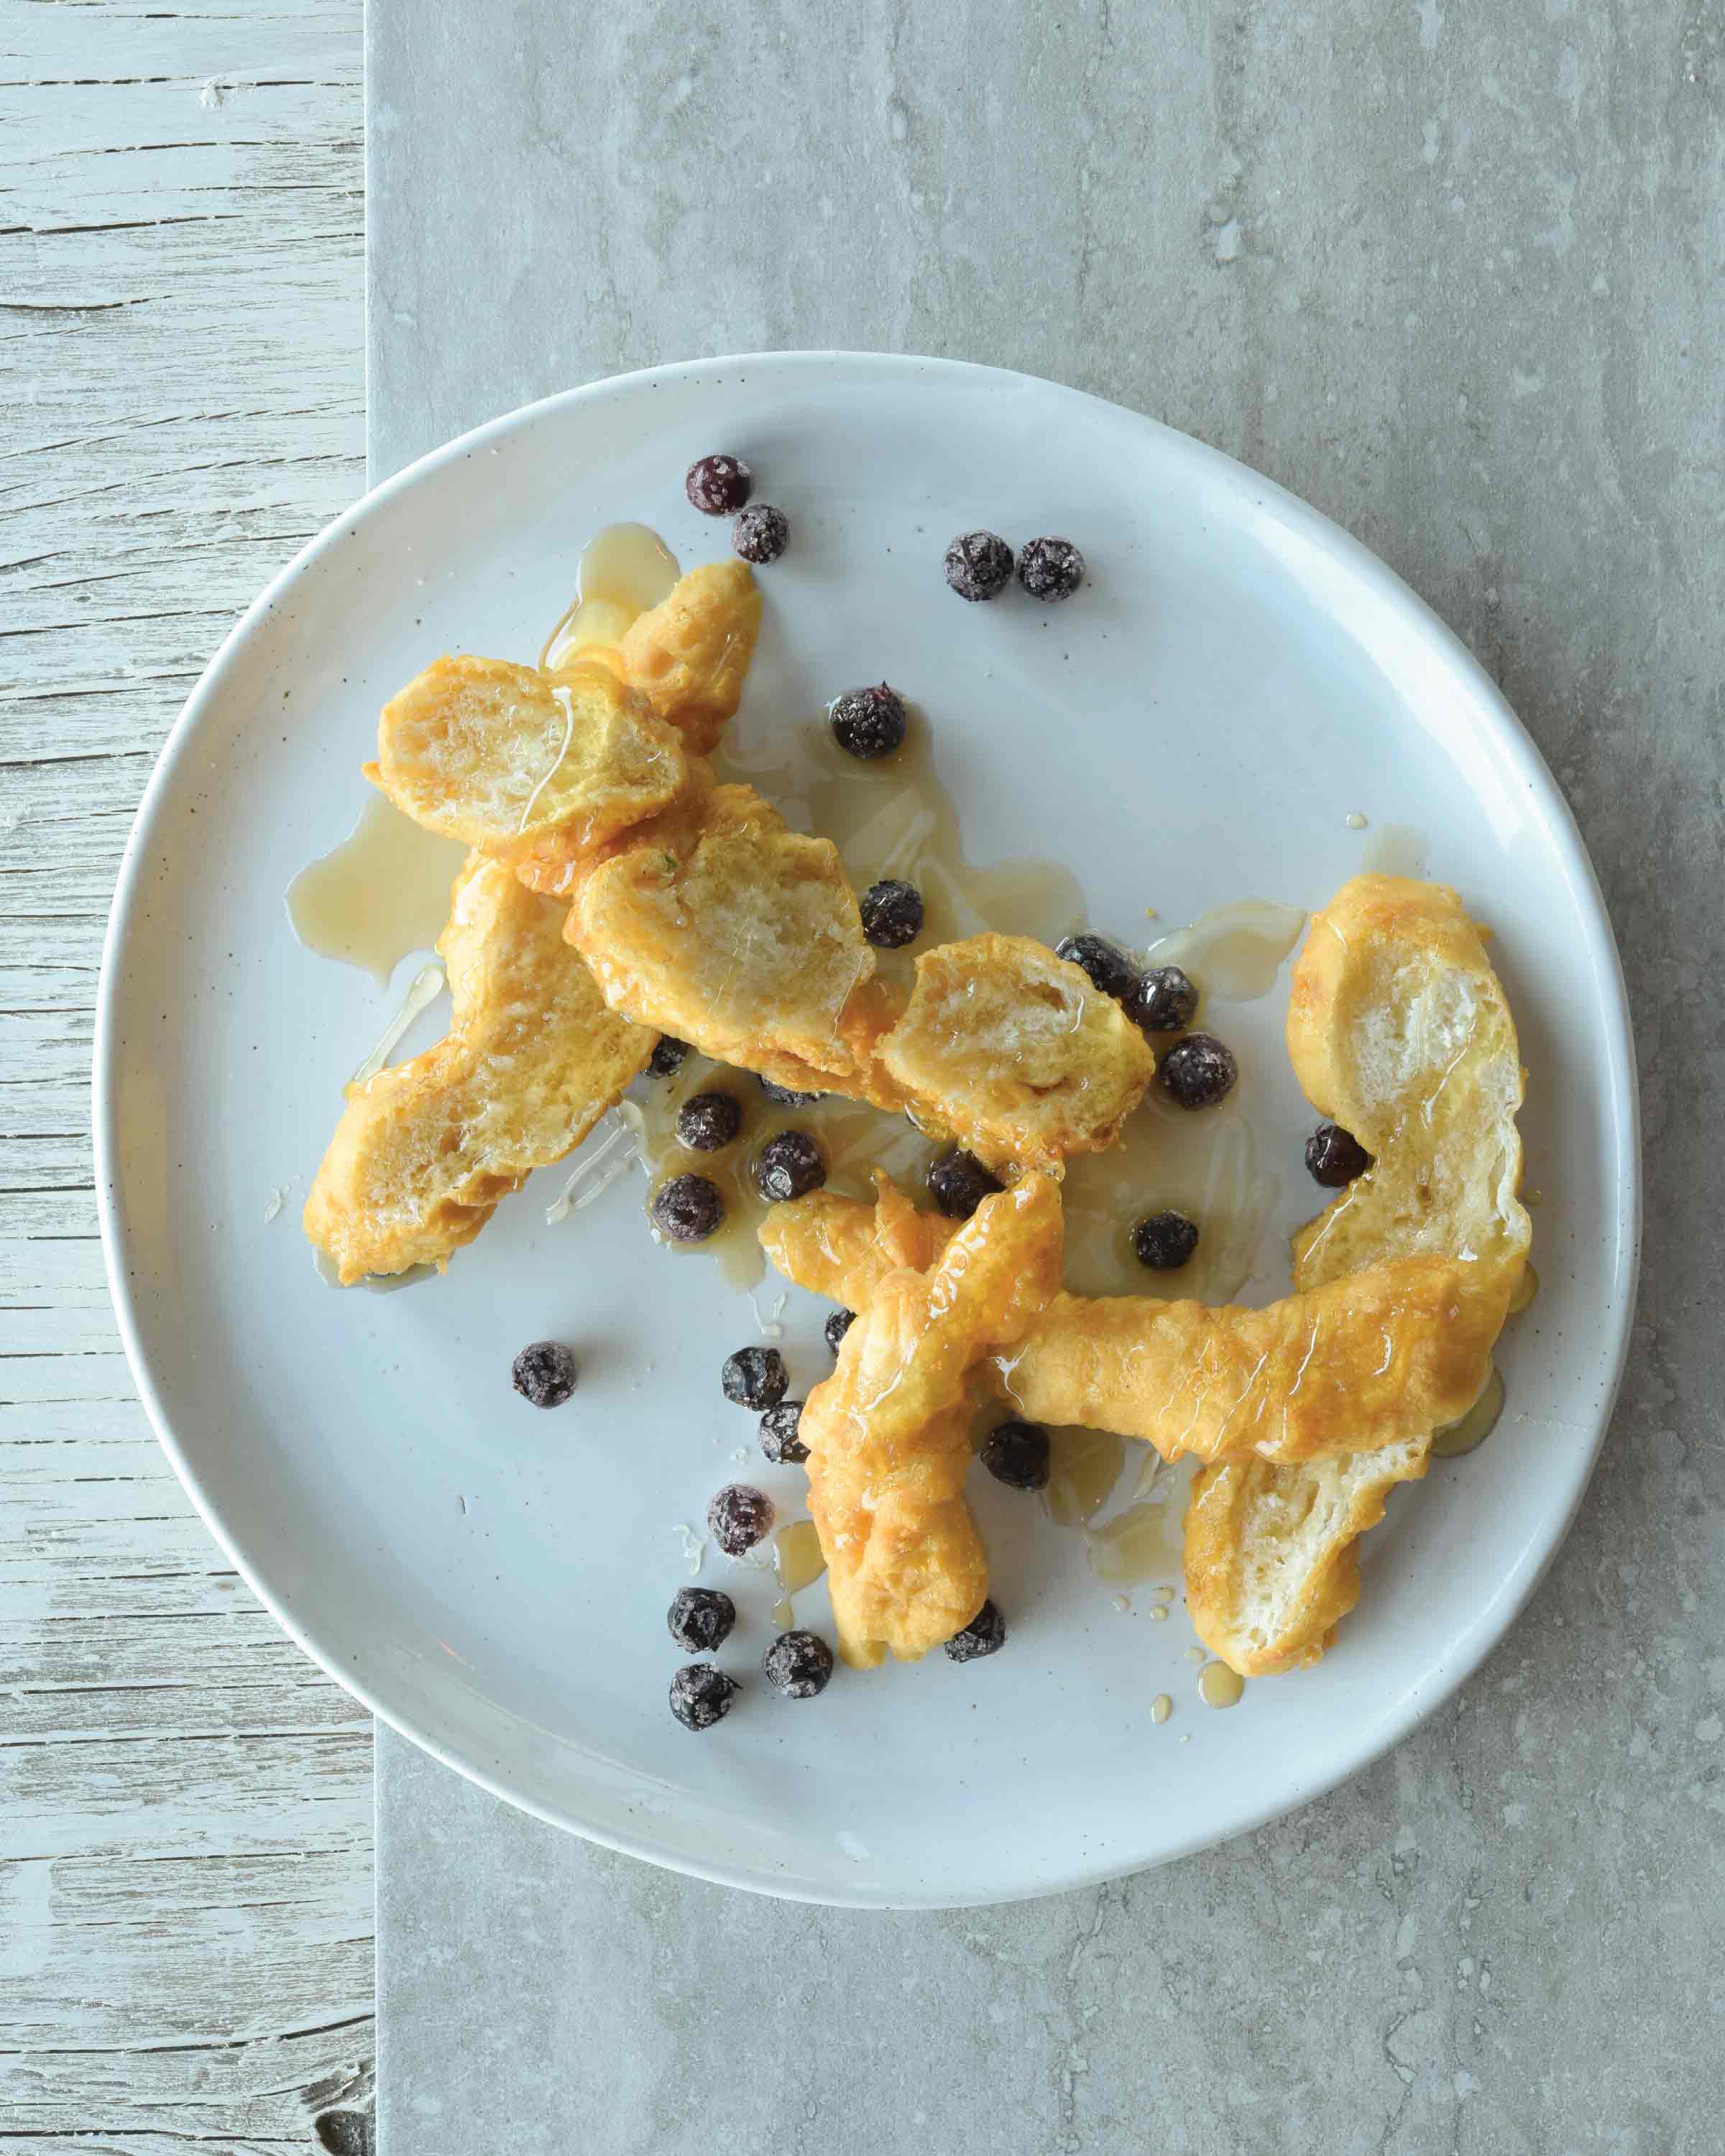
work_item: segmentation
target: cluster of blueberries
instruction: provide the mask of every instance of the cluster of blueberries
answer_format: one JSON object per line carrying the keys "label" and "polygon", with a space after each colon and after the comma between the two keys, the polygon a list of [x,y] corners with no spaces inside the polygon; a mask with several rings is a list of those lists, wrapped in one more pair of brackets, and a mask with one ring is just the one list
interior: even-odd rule
{"label": "cluster of blueberries", "polygon": [[[766,565],[780,558],[788,544],[791,527],[783,511],[773,506],[752,502],[753,474],[747,462],[732,454],[714,452],[695,461],[685,476],[685,492],[691,506],[706,516],[732,517],[732,551],[753,565]],[[1012,579],[1015,564],[1012,547],[997,534],[980,529],[959,535],[950,542],[944,557],[944,573],[949,587],[966,600],[978,602],[995,599]],[[1049,603],[1065,600],[1078,589],[1085,577],[1085,558],[1072,542],[1049,534],[1027,542],[1015,559],[1019,582],[1030,597]]]}
{"label": "cluster of blueberries", "polygon": [[[787,1398],[789,1379],[783,1358],[777,1348],[749,1346],[732,1353],[721,1368],[721,1389],[727,1401],[757,1414],[760,1447],[765,1457],[774,1465],[802,1464],[809,1455],[798,1432],[803,1401]],[[833,1673],[834,1655],[827,1641],[812,1630],[793,1629],[778,1633],[762,1656],[762,1672],[774,1691],[791,1700],[814,1697],[824,1691]],[[742,1558],[772,1531],[776,1511],[768,1493],[753,1486],[736,1481],[719,1489],[708,1505],[706,1520],[715,1543],[726,1557]],[[670,1636],[686,1654],[708,1656],[722,1646],[735,1625],[737,1611],[731,1597],[720,1590],[688,1586],[679,1590],[666,1614]],[[709,1661],[695,1661],[677,1670],[669,1691],[671,1712],[685,1727],[698,1731],[711,1727],[728,1712],[741,1687],[737,1681]],[[1005,1640],[1004,1625],[992,1602],[946,1646],[949,1657],[960,1662],[993,1652]],[[825,1335],[835,1354],[855,1314],[841,1309],[828,1319]],[[1042,1482],[1020,1481],[1016,1486],[1038,1487],[1047,1481],[1047,1438],[1044,1432]],[[994,1466],[1004,1481],[1012,1476]]]}

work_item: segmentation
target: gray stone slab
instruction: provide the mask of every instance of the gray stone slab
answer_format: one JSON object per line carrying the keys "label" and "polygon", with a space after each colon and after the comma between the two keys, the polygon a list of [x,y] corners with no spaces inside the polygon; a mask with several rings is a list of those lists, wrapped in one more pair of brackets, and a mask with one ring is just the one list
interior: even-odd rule
{"label": "gray stone slab", "polygon": [[1055,375],[1150,411],[1271,473],[1363,536],[1453,623],[1504,685],[1568,791],[1608,892],[1638,1010],[1650,1172],[1646,1271],[1632,1366],[1611,1441],[1576,1529],[1532,1608],[1459,1702],[1349,1789],[1246,1840],[1122,1886],[1002,1911],[897,1917],[804,1911],[678,1880],[538,1828],[386,1737],[380,1746],[382,2098],[384,2156],[898,2151],[1464,2152],[1702,2152],[1721,2145],[1722,1611],[1721,1296],[1722,653],[1720,383],[1725,225],[1725,32],[1712,0],[1498,9],[1445,0],[1166,8],[1134,0],[1025,7],[645,4],[585,13],[547,0],[372,0],[371,18],[372,454],[378,473],[497,409],[621,367],[721,350],[837,344],[959,354]]}

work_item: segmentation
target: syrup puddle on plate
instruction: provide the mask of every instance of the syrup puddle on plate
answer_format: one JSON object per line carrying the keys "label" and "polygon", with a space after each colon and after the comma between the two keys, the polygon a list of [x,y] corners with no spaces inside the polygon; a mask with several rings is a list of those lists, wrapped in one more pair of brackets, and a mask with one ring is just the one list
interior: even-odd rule
{"label": "syrup puddle on plate", "polygon": [[575,596],[547,637],[537,662],[546,671],[554,671],[578,650],[596,644],[616,646],[635,619],[667,598],[680,575],[677,559],[655,531],[642,524],[625,522],[603,527],[585,547],[578,562]]}
{"label": "syrup puddle on plate", "polygon": [[1195,921],[1156,941],[1146,953],[1146,963],[1156,967],[1178,965],[1190,974],[1204,998],[1235,1002],[1256,1000],[1273,989],[1281,967],[1300,938],[1307,917],[1302,910],[1260,898],[1246,898],[1211,909]]}
{"label": "syrup puddle on plate", "polygon": [[285,901],[290,924],[300,943],[319,955],[359,968],[384,986],[398,962],[413,952],[432,950],[448,921],[452,885],[468,854],[460,843],[425,832],[378,793],[367,801],[348,839],[301,870],[287,886]]}
{"label": "syrup puddle on plate", "polygon": [[1501,1419],[1505,1402],[1505,1384],[1501,1374],[1494,1366],[1473,1406],[1455,1421],[1436,1430],[1430,1448],[1433,1457],[1445,1459],[1460,1458],[1478,1449],[1492,1433]]}
{"label": "syrup puddle on plate", "polygon": [[774,1538],[773,1564],[781,1594],[772,1612],[774,1625],[780,1630],[790,1630],[794,1621],[793,1598],[822,1576],[827,1568],[813,1521],[806,1518],[789,1522],[778,1529]]}

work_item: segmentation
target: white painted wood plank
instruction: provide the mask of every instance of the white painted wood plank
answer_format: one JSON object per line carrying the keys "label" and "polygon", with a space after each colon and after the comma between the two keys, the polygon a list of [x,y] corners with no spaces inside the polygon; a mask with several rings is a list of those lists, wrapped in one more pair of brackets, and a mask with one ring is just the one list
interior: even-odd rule
{"label": "white painted wood plank", "polygon": [[292,7],[200,0],[155,12],[107,0],[52,7],[0,0],[0,2128],[8,2144],[45,2153],[308,2148],[318,2113],[368,2102],[372,2035],[370,1727],[364,1715],[302,1658],[254,1602],[179,1491],[133,1396],[109,1313],[95,1225],[88,1137],[88,1068],[101,933],[121,844],[158,744],[209,651],[259,585],[362,485],[359,0],[305,0]]}

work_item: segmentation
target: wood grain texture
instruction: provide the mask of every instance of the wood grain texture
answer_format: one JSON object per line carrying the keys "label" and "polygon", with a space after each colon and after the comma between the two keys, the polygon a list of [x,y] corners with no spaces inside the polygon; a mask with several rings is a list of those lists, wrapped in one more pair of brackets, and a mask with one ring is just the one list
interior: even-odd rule
{"label": "wood grain texture", "polygon": [[95,1222],[87,1076],[101,934],[124,837],[161,740],[212,649],[261,583],[363,485],[360,0],[215,0],[149,11],[115,0],[0,0],[0,2143],[34,2151],[157,2152],[191,2142],[215,2153],[314,2148],[319,2113],[368,2102],[372,2046],[371,1732],[366,1715],[300,1655],[252,1599],[179,1491],[134,1397],[109,1308]]}

